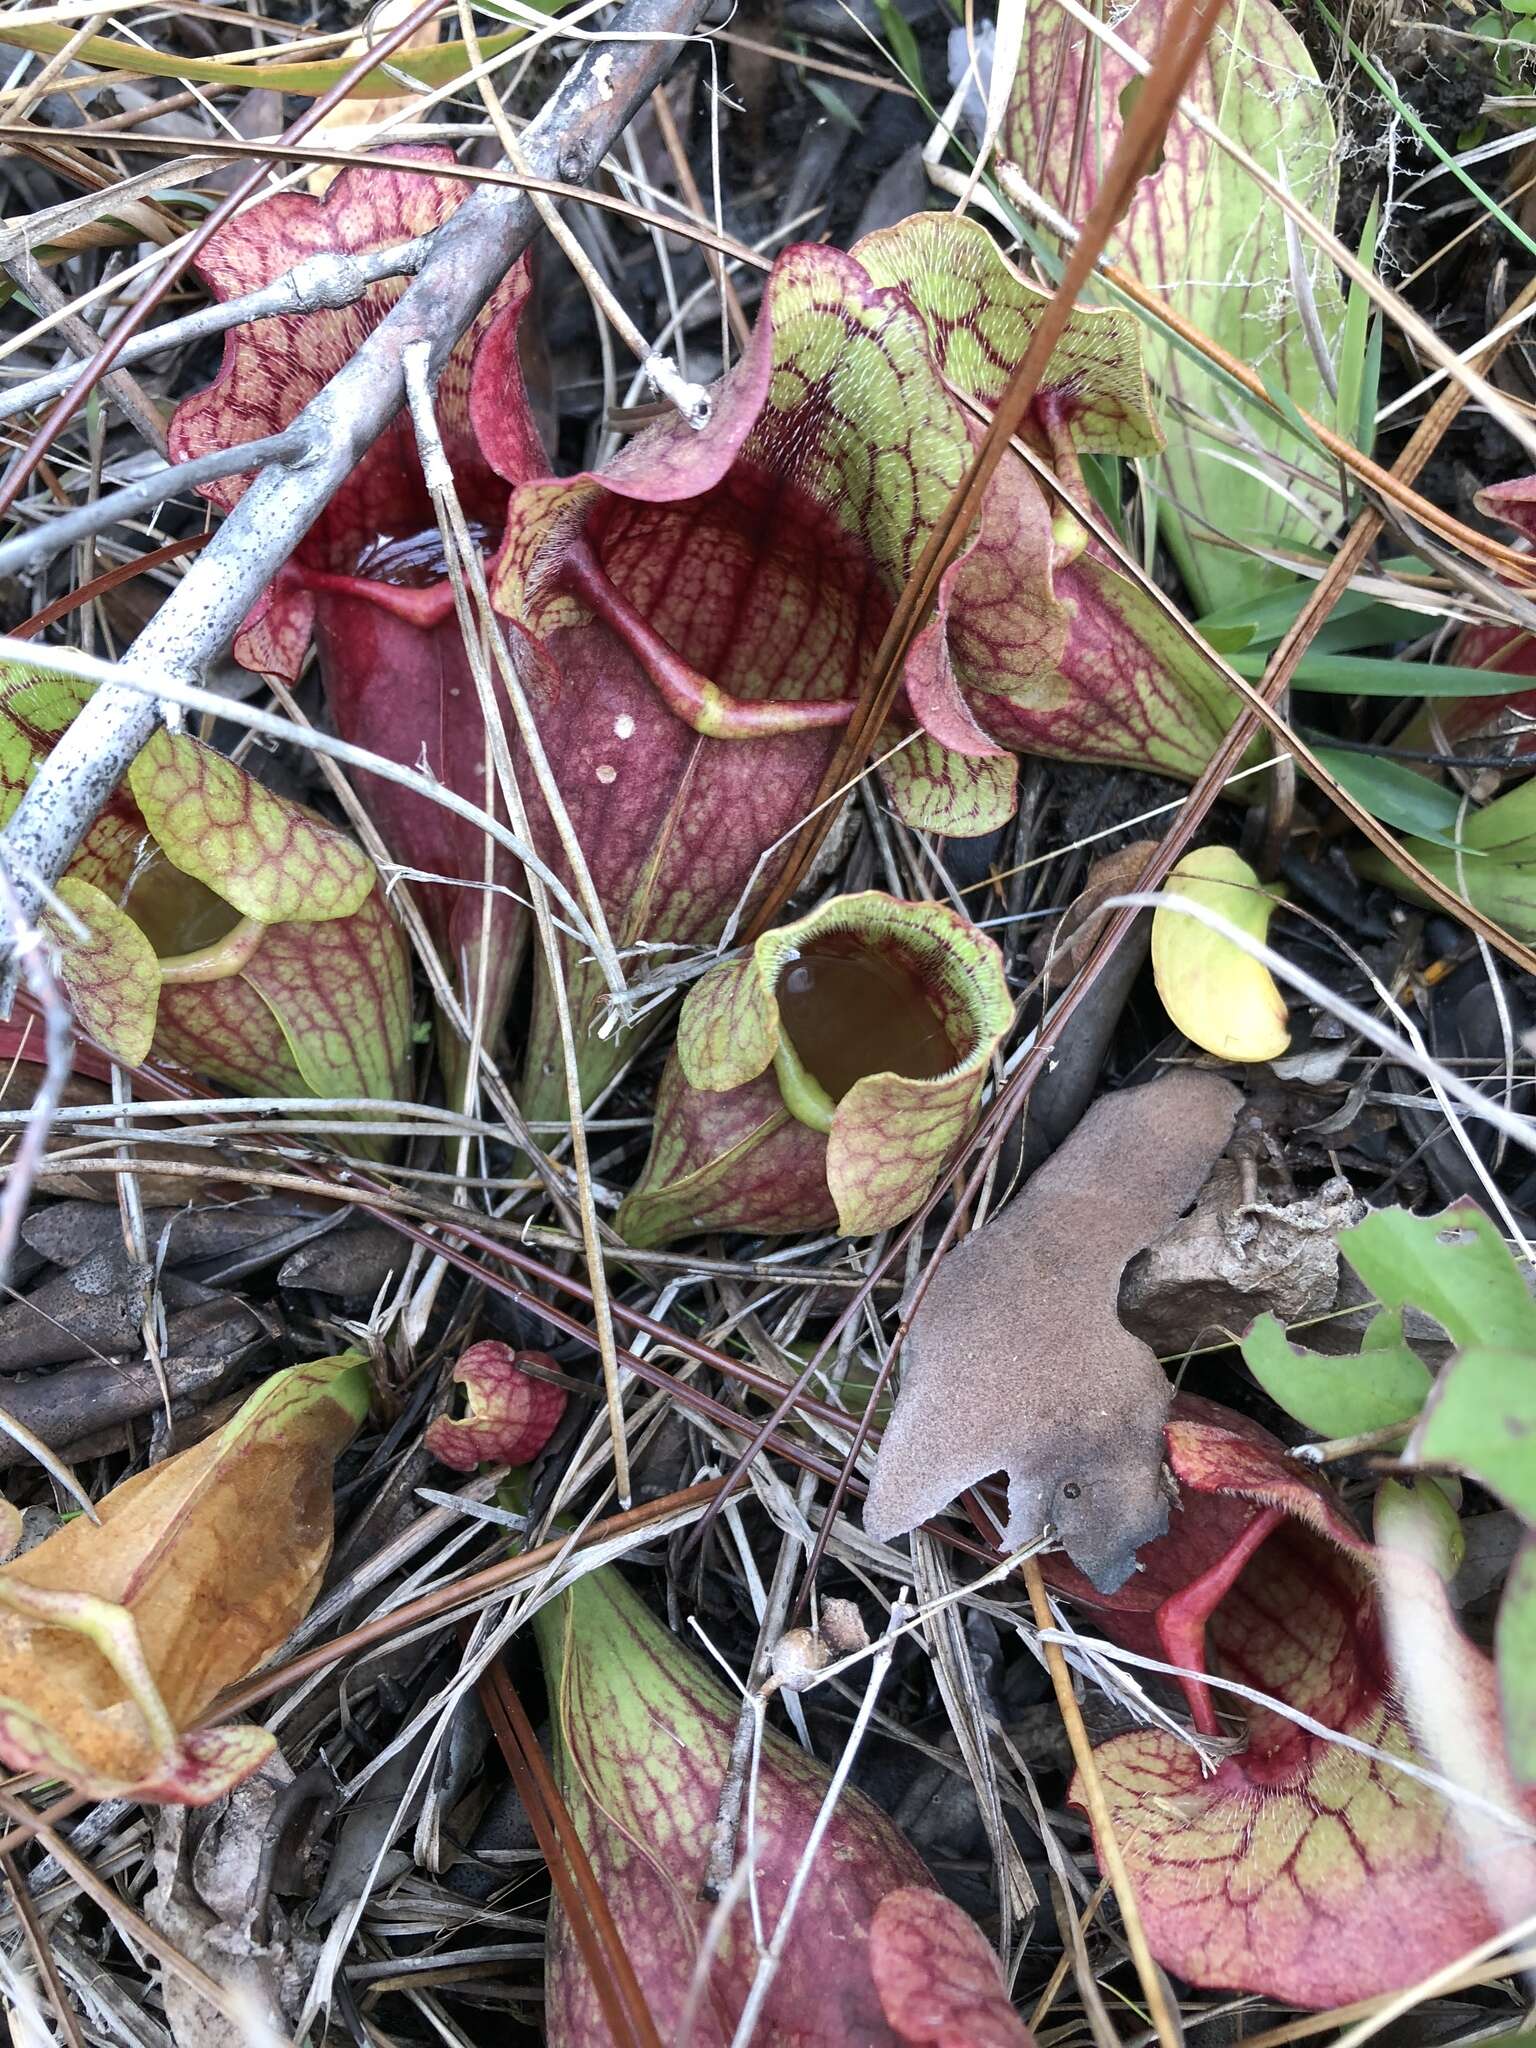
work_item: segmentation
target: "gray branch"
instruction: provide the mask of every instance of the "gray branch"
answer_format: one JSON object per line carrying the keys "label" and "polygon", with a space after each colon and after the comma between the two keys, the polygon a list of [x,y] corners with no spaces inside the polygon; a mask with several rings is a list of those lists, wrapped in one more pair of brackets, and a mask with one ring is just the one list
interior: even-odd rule
{"label": "gray branch", "polygon": [[[228,301],[215,302],[130,338],[117,360],[123,370],[161,352],[225,332],[228,328],[265,317],[340,308],[358,299],[371,282],[417,274],[428,252],[430,237],[423,236],[391,247],[357,253],[327,252],[308,258],[271,283]],[[0,420],[36,408],[58,396],[79,376],[81,361],[76,359],[0,393]],[[110,336],[96,337],[98,345]]]}
{"label": "gray branch", "polygon": [[[154,693],[164,683],[194,684],[229,645],[244,616],[294,547],[403,404],[403,353],[412,342],[427,341],[434,375],[536,230],[539,218],[531,195],[516,186],[480,186],[438,231],[412,285],[344,367],[291,424],[302,452],[263,470],[121,662],[140,685],[103,685],[46,758],[0,841],[0,854],[24,919],[35,917],[46,886],[59,876],[87,827],[155,728],[160,712]],[[677,41],[696,29],[709,0],[628,0],[607,31],[598,33],[521,138],[522,168],[536,177],[584,183],[672,64]]]}
{"label": "gray branch", "polygon": [[280,433],[156,469],[148,475],[67,513],[44,517],[36,527],[0,544],[0,576],[11,575],[53,557],[59,550],[138,515],[176,495],[268,463],[284,461],[303,451],[304,437],[289,429]]}

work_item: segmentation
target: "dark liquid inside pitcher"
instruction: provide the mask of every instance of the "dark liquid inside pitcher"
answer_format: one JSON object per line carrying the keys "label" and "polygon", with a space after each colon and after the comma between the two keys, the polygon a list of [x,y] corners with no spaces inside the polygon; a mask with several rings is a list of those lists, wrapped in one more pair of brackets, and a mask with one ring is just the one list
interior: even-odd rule
{"label": "dark liquid inside pitcher", "polygon": [[240,923],[240,914],[205,885],[182,872],[163,857],[156,857],[138,871],[125,903],[126,912],[142,930],[160,959],[170,959],[212,945]]}
{"label": "dark liquid inside pitcher", "polygon": [[[448,572],[442,537],[436,526],[407,536],[380,535],[360,552],[354,573],[359,577],[400,588],[426,588],[445,579]],[[495,545],[495,537],[479,522],[469,522],[470,535],[484,555]]]}
{"label": "dark liquid inside pitcher", "polygon": [[957,1064],[960,1057],[933,1005],[915,968],[851,935],[829,934],[818,938],[781,970],[775,990],[782,1022],[805,1068],[836,1102],[861,1078],[886,1071],[914,1079],[936,1078]]}

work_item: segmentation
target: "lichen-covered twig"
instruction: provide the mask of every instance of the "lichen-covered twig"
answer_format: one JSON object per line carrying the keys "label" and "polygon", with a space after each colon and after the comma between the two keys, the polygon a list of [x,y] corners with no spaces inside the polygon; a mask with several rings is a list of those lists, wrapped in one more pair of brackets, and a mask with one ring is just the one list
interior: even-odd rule
{"label": "lichen-covered twig", "polygon": [[11,540],[0,542],[0,575],[14,574],[35,563],[49,560],[62,549],[142,513],[176,495],[266,463],[283,461],[302,452],[303,439],[288,430],[252,442],[212,452],[179,464],[167,464],[143,478],[64,514],[47,518]]}
{"label": "lichen-covered twig", "polygon": [[[229,300],[209,303],[191,313],[141,333],[126,342],[117,360],[121,371],[152,356],[226,331],[231,327],[277,314],[299,314],[342,307],[355,301],[372,282],[416,274],[426,256],[430,238],[424,237],[361,253],[327,252],[310,257],[271,283]],[[0,395],[0,420],[34,409],[67,389],[80,372],[80,361],[70,361],[16,385]],[[97,347],[103,337],[92,335]],[[165,172],[153,174],[163,181]]]}
{"label": "lichen-covered twig", "polygon": [[[193,684],[228,645],[246,612],[328,500],[398,411],[404,398],[403,353],[412,341],[428,341],[435,372],[538,226],[532,197],[516,187],[479,188],[437,233],[414,281],[360,349],[293,423],[301,452],[261,473],[126,656],[121,666],[139,678],[139,688],[113,683],[101,688],[47,758],[2,838],[0,852],[24,918],[35,913],[44,886],[60,874],[87,826],[155,727],[159,711],[152,691],[163,681]],[[604,41],[594,40],[522,137],[523,166],[533,175],[578,183],[590,177],[615,138],[669,68],[677,39],[693,31],[707,0],[628,0]]]}

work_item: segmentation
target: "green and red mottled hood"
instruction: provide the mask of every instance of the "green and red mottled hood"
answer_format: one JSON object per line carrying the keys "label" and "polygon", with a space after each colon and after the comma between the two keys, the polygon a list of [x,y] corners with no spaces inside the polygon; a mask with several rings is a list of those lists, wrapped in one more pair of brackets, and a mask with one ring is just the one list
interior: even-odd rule
{"label": "green and red mottled hood", "polygon": [[[530,679],[544,740],[619,947],[703,947],[771,885],[862,690],[895,601],[979,443],[983,406],[1022,354],[1042,304],[972,223],[922,218],[845,254],[825,247],[791,247],[775,263],[746,353],[715,390],[712,418],[701,432],[676,419],[649,429],[600,472],[517,482],[523,441],[503,392],[515,383],[515,325],[504,315],[476,359],[470,407],[483,453],[514,482],[492,598],[539,657]],[[899,812],[925,829],[974,835],[1011,814],[1020,749],[1198,774],[1233,713],[1224,690],[1088,547],[1084,527],[1019,458],[1007,458],[992,489],[981,528],[944,580],[939,614],[913,647],[883,777]],[[1146,453],[1158,443],[1146,409],[1134,325],[1116,313],[1080,313],[1052,359],[1033,430],[1045,460],[1073,468],[1078,449]],[[601,986],[574,958],[568,973],[587,1086],[599,1086],[622,1055],[623,1039],[591,1040]],[[537,993],[526,1100],[540,1109],[557,1070],[547,1005]],[[562,866],[552,833],[535,828],[544,858]]]}
{"label": "green and red mottled hood", "polygon": [[[584,1576],[535,1616],[552,1704],[557,1780],[663,2042],[676,2041],[713,1910],[700,1896],[739,1709],[699,1659],[662,1626],[611,1567]],[[882,1898],[908,1887],[932,1888],[926,1870],[891,1822],[860,1793],[849,1788],[840,1799],[798,1909],[782,1964],[754,2038],[754,2048],[892,2048],[903,2038],[887,2024],[869,1962],[869,1927]],[[829,1781],[824,1767],[771,1729],[765,1735],[753,1800],[756,1885],[765,1927],[774,1926]],[[741,1897],[719,1933],[690,2038],[696,2048],[727,2048],[759,1960],[749,1902]],[[551,1922],[545,2014],[549,2048],[601,2048],[612,2039],[568,1924],[557,1904]]]}
{"label": "green and red mottled hood", "polygon": [[[1167,1535],[1141,1551],[1139,1573],[1114,1596],[1101,1595],[1065,1560],[1045,1559],[1047,1576],[1119,1644],[1176,1666],[1194,1734],[1215,1744],[1211,1754],[1159,1727],[1111,1738],[1094,1754],[1154,1956],[1193,1985],[1253,1991],[1299,2007],[1329,2007],[1408,1986],[1473,1949],[1509,1920],[1536,1910],[1536,1883],[1527,1834],[1508,1832],[1469,1854],[1452,1807],[1438,1790],[1393,1768],[1394,1757],[1422,1765],[1419,1726],[1403,1697],[1384,1624],[1382,1595],[1389,1578],[1410,1605],[1417,1650],[1433,1660],[1436,1688],[1464,1726],[1473,1727],[1486,1782],[1480,1789],[1523,1820],[1524,1809],[1506,1767],[1491,1664],[1460,1635],[1436,1574],[1419,1559],[1368,1544],[1341,1513],[1324,1480],[1291,1462],[1282,1445],[1254,1422],[1214,1403],[1185,1396],[1178,1399],[1167,1432],[1168,1460],[1181,1494]],[[1245,1703],[1200,1683],[1206,1671],[1242,1684],[1379,1753],[1346,1748],[1269,1708]],[[1243,1716],[1240,1746],[1229,1741],[1233,1713]]]}
{"label": "green and red mottled hood", "polygon": [[831,1226],[858,1235],[898,1224],[920,1207],[972,1128],[991,1061],[1014,1014],[1000,953],[992,940],[947,906],[910,903],[873,891],[834,899],[796,922],[765,934],[740,959],[713,968],[689,991],[657,1101],[652,1146],[640,1179],[620,1209],[617,1226],[630,1243],[646,1246],[709,1228],[785,1234]]}
{"label": "green and red mottled hood", "polygon": [[[229,758],[190,736],[160,730],[147,744],[84,837],[56,891],[57,905],[44,920],[62,987],[82,1029],[111,1057],[135,1067],[154,1053],[242,1093],[393,1100],[404,1091],[412,1038],[408,957],[373,865],[354,843],[307,809],[264,788]],[[16,807],[35,767],[91,695],[87,687],[39,669],[0,674],[0,814]]]}

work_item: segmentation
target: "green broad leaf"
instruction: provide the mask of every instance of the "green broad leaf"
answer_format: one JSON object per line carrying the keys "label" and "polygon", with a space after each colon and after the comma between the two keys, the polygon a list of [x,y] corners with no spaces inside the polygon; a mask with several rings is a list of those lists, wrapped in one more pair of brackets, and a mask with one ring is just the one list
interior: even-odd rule
{"label": "green broad leaf", "polygon": [[1274,1315],[1262,1316],[1240,1342],[1247,1367],[1266,1393],[1293,1418],[1325,1438],[1347,1438],[1411,1423],[1420,1412],[1433,1383],[1429,1370],[1403,1338],[1401,1311],[1388,1310],[1373,1318],[1358,1356],[1332,1356],[1294,1347]]}
{"label": "green broad leaf", "polygon": [[1524,1785],[1536,1783],[1536,1539],[1527,1538],[1510,1570],[1500,1604],[1495,1633],[1495,1656],[1503,1730],[1510,1764]]}
{"label": "green broad leaf", "polygon": [[1463,1350],[1441,1374],[1407,1447],[1407,1456],[1416,1463],[1459,1470],[1496,1494],[1528,1523],[1536,1521],[1536,1348],[1509,1349],[1475,1346]]}
{"label": "green broad leaf", "polygon": [[1225,654],[1234,654],[1249,646],[1254,640],[1254,628],[1250,625],[1201,627],[1202,636],[1214,651]]}
{"label": "green broad leaf", "polygon": [[1435,623],[1429,615],[1400,606],[1367,600],[1354,607],[1337,609],[1313,640],[1313,652],[1340,653],[1421,635]]}
{"label": "green broad leaf", "polygon": [[[1362,419],[1362,401],[1367,379],[1367,356],[1372,310],[1371,299],[1360,284],[1352,281],[1348,290],[1336,366],[1338,392],[1335,414],[1338,433],[1353,440],[1358,433]],[[1362,265],[1374,271],[1380,212],[1379,196],[1372,197],[1356,253]]]}
{"label": "green broad leaf", "polygon": [[[1316,587],[1312,580],[1297,577],[1283,588],[1207,614],[1195,623],[1208,639],[1215,633],[1244,628],[1250,641],[1269,648],[1293,625],[1304,603],[1310,599]],[[1346,591],[1312,644],[1337,645],[1343,642],[1324,639],[1324,635],[1360,634],[1353,644],[1370,644],[1424,631],[1425,617],[1401,607],[1390,606],[1360,591]]]}
{"label": "green broad leaf", "polygon": [[[1530,688],[1530,679],[1489,670],[1438,663],[1405,664],[1396,658],[1308,653],[1297,666],[1296,687],[1324,694],[1375,697],[1461,698],[1513,694]],[[1264,671],[1263,657],[1245,652],[1234,659],[1232,665],[1245,679],[1258,680]]]}
{"label": "green broad leaf", "polygon": [[1387,757],[1360,753],[1318,744],[1312,750],[1341,786],[1373,815],[1385,823],[1454,852],[1458,847],[1470,859],[1483,859],[1487,856],[1457,840],[1456,830],[1461,810],[1460,800],[1453,792]]}
{"label": "green broad leaf", "polygon": [[[1416,1216],[1401,1208],[1381,1209],[1339,1235],[1339,1249],[1362,1281],[1384,1306],[1398,1310],[1412,1305],[1439,1322],[1458,1350],[1487,1347],[1536,1355],[1536,1306],[1528,1292],[1523,1269],[1483,1211],[1466,1202],[1432,1217]],[[1536,1364],[1531,1364],[1530,1380],[1536,1400]]]}

